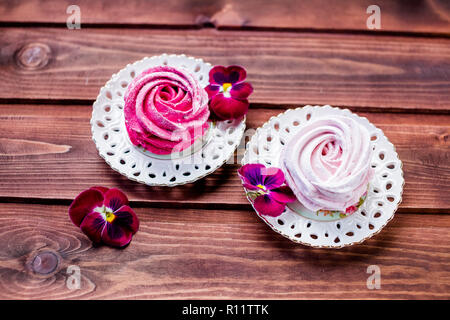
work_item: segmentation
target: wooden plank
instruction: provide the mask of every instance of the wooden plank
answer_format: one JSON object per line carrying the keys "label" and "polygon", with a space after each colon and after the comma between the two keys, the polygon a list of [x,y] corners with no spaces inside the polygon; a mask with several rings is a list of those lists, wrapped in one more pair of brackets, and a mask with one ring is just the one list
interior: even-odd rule
{"label": "wooden plank", "polygon": [[448,113],[450,108],[450,39],[437,39],[359,35],[235,31],[197,30],[184,31],[176,30],[94,29],[71,30],[52,28],[37,29],[17,28],[0,28],[0,76],[8,81],[0,81],[0,99],[7,101],[18,99],[83,101],[94,101],[100,89],[112,75],[128,64],[147,56],[157,55],[164,52],[190,55],[203,58],[213,64],[241,64],[248,69],[248,79],[254,85],[255,91],[251,98],[252,103],[269,104],[284,107],[284,105],[327,104],[338,106],[364,107],[372,110],[441,112]]}
{"label": "wooden plank", "polygon": [[[124,251],[101,246],[94,249],[88,240],[69,220],[66,206],[3,204],[0,208],[0,239],[3,244],[0,248],[0,299],[247,299],[450,299],[450,250],[450,215],[401,214],[395,217],[382,232],[363,244],[338,250],[314,249],[294,243],[274,232],[249,210],[151,209],[136,209],[140,222],[140,229],[129,246]],[[369,290],[366,285],[369,265],[377,265],[381,272],[381,289]],[[80,267],[81,287],[74,291],[67,287],[69,265]],[[55,257],[60,261],[52,264],[52,259],[46,259],[44,265],[32,267],[37,255]],[[39,274],[32,270],[49,273]]]}
{"label": "wooden plank", "polygon": [[[233,164],[227,164],[211,175],[193,184],[171,188],[149,187],[129,180],[111,169],[98,154],[91,137],[90,125],[91,107],[87,106],[18,105],[0,105],[0,195],[4,200],[53,199],[71,200],[82,190],[94,185],[102,185],[122,188],[133,200],[160,206],[178,206],[217,207],[215,208],[249,206],[236,173],[239,162],[235,156]],[[450,211],[450,194],[444,190],[450,190],[450,145],[449,140],[450,116],[441,115],[365,113],[359,113],[384,131],[386,135],[395,146],[403,163],[406,183],[400,211],[445,212]],[[272,116],[276,115],[281,111],[276,109],[259,109],[255,106],[249,111],[247,128],[254,129],[260,126]]]}
{"label": "wooden plank", "polygon": [[[263,2],[255,0],[240,1],[236,0],[218,0],[200,1],[188,0],[144,1],[133,0],[123,1],[116,1],[112,4],[105,0],[97,1],[80,0],[75,3],[81,8],[81,23],[87,25],[99,24],[104,25],[126,24],[131,25],[174,26],[183,27],[190,26],[199,27],[205,24],[212,24],[219,28],[227,27],[242,28],[308,29],[321,30],[368,30],[366,23],[368,17],[367,8],[374,3],[368,0],[345,1],[331,0],[302,1],[290,0],[267,1]],[[450,7],[445,0],[409,1],[399,1],[379,0],[375,3],[381,8],[381,31],[417,32],[450,34]],[[58,0],[26,0],[24,1],[2,1],[0,5],[0,21],[4,23],[40,22],[65,24],[69,15],[66,11],[74,2],[69,0],[62,1]]]}

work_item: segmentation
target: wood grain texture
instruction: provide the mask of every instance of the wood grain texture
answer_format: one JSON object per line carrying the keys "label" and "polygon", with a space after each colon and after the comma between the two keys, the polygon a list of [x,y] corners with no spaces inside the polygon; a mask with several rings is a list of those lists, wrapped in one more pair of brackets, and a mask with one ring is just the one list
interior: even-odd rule
{"label": "wood grain texture", "polygon": [[363,107],[370,110],[403,111],[418,111],[448,113],[450,109],[450,39],[438,39],[361,35],[321,34],[308,33],[192,30],[187,31],[173,30],[97,29],[68,30],[60,28],[2,28],[0,32],[0,76],[8,81],[0,81],[0,97],[3,101],[32,99],[33,100],[77,102],[94,101],[99,90],[112,75],[129,63],[139,60],[146,56],[158,55],[162,53],[183,53],[204,59],[213,64],[241,64],[248,70],[248,78],[256,89],[250,99],[253,103],[276,106],[314,104],[329,104],[337,106]]}
{"label": "wood grain texture", "polygon": [[[181,209],[136,209],[142,226],[125,251],[101,246],[93,249],[88,239],[68,220],[67,206],[4,204],[0,207],[0,239],[3,244],[0,248],[0,299],[190,299],[194,298],[215,299],[450,299],[450,233],[450,215],[401,214],[395,217],[382,232],[363,244],[338,250],[314,249],[293,243],[271,230],[252,211]],[[32,267],[34,259],[39,254],[50,254],[57,257],[56,269],[48,274],[37,274]],[[368,265],[378,265],[381,270],[381,290],[369,290],[366,286]],[[76,290],[67,289],[66,282],[68,278],[67,266],[79,266],[81,274],[81,288]]]}
{"label": "wood grain texture", "polygon": [[[375,2],[369,0],[340,1],[336,0],[323,0],[309,1],[287,0],[268,1],[252,0],[243,1],[235,0],[167,0],[163,2],[158,0],[144,1],[140,0],[100,1],[79,0],[75,2],[70,0],[27,0],[23,1],[5,0],[0,3],[0,21],[4,23],[15,22],[65,24],[69,14],[65,13],[69,5],[76,4],[81,8],[81,25],[113,25],[117,24],[190,27],[200,27],[205,24],[211,24],[218,28],[230,27],[239,28],[302,29],[327,30],[367,30],[366,21],[369,16],[365,10]],[[379,0],[375,3],[381,8],[381,31],[432,33],[450,34],[450,6],[446,0],[399,1]]]}
{"label": "wood grain texture", "polygon": [[[71,200],[81,191],[94,185],[102,185],[122,188],[133,200],[160,206],[188,206],[222,208],[227,207],[236,208],[249,207],[236,172],[239,163],[235,155],[234,164],[226,164],[211,175],[193,184],[171,188],[150,187],[131,181],[111,169],[99,155],[91,138],[90,124],[91,106],[13,105],[1,105],[0,110],[0,150],[12,150],[10,155],[0,152],[0,195],[4,200],[49,199]],[[406,184],[400,211],[406,212],[450,212],[450,194],[445,190],[450,190],[450,117],[441,115],[365,113],[359,113],[384,131],[386,135],[395,146],[403,165]],[[262,109],[252,106],[248,115],[247,128],[255,129],[281,111],[277,109]],[[20,148],[17,144],[18,139],[26,141],[27,147]],[[43,151],[42,142],[52,147]],[[11,142],[16,144],[15,150],[8,146]],[[61,146],[66,146],[66,152],[60,153]],[[238,154],[243,155],[243,148]],[[26,149],[29,154],[22,154]],[[37,149],[30,149],[33,145]]]}
{"label": "wood grain texture", "polygon": [[[381,9],[381,30],[366,30],[367,8],[372,0],[341,1],[337,0],[296,1],[218,0],[140,0],[97,1],[41,0],[5,0],[0,3],[0,179],[0,299],[450,299],[450,75],[450,2],[445,0],[376,0]],[[349,107],[381,129],[395,146],[403,165],[406,184],[399,212],[382,232],[363,244],[338,250],[313,249],[293,243],[273,231],[256,216],[246,199],[236,172],[243,150],[238,150],[233,161],[197,183],[173,188],[150,187],[131,181],[111,169],[100,157],[91,138],[90,124],[91,106],[99,90],[112,75],[129,63],[165,52],[195,56],[213,64],[244,65],[255,89],[246,127],[254,129],[287,108],[311,104]],[[127,193],[141,221],[140,230],[125,250],[93,246],[68,217],[68,205],[79,192],[94,185],[118,187]],[[82,30],[66,29],[67,7],[73,4],[80,5]],[[370,264],[381,267],[381,290],[367,290],[367,268]],[[81,287],[75,290],[67,288],[69,266],[80,267]]]}

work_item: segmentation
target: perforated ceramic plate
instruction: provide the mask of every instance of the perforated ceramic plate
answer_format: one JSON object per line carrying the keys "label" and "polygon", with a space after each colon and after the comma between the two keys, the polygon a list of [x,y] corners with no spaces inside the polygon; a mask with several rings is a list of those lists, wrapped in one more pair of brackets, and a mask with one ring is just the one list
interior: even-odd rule
{"label": "perforated ceramic plate", "polygon": [[272,229],[293,241],[315,247],[338,248],[362,242],[380,231],[393,217],[401,200],[404,182],[401,162],[393,145],[384,134],[364,117],[360,117],[346,109],[334,108],[330,106],[307,106],[299,109],[291,109],[271,119],[255,132],[255,134],[246,146],[246,151],[242,161],[243,165],[249,163],[260,163],[265,165],[278,167],[279,156],[285,146],[296,133],[302,123],[314,119],[336,115],[350,116],[369,130],[371,137],[371,146],[374,150],[371,164],[375,172],[374,176],[369,183],[369,188],[366,200],[356,212],[347,217],[325,221],[315,218],[309,214],[305,214],[298,210],[299,204],[288,206],[283,214],[278,217],[260,216]]}
{"label": "perforated ceramic plate", "polygon": [[125,126],[124,111],[124,95],[128,85],[133,78],[148,68],[160,65],[167,65],[188,70],[194,75],[204,88],[208,85],[209,72],[212,66],[201,59],[197,59],[183,55],[170,55],[164,54],[160,56],[148,57],[127,66],[112,77],[101,90],[93,106],[93,111],[91,119],[91,126],[93,138],[100,155],[112,168],[132,180],[152,186],[174,186],[193,182],[213,172],[227,161],[233,154],[243,135],[245,128],[245,118],[241,121],[234,120],[220,121],[211,124],[210,128],[203,141],[195,144],[191,151],[169,156],[162,156],[153,154],[133,145],[129,139]]}

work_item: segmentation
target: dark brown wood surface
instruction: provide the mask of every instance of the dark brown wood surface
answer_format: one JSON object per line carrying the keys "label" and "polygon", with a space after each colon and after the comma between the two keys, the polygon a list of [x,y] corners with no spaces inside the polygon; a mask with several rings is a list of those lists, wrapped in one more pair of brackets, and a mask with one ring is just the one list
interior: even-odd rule
{"label": "dark brown wood surface", "polygon": [[356,35],[238,31],[192,30],[94,29],[71,30],[56,28],[0,28],[1,53],[0,76],[9,80],[0,82],[0,99],[24,99],[92,101],[97,97],[98,91],[112,75],[127,65],[144,57],[166,53],[186,54],[202,58],[214,64],[241,64],[248,70],[248,79],[256,87],[251,101],[265,105],[270,104],[286,108],[286,104],[300,106],[306,104],[325,104],[374,110],[442,112],[448,113],[450,90],[448,79],[450,72],[450,39],[439,39],[362,35]]}
{"label": "dark brown wood surface", "polygon": [[[380,0],[382,30],[370,31],[366,27],[368,0],[266,1],[164,1],[98,1],[14,0],[0,3],[0,299],[191,299],[450,299],[450,7],[446,0],[400,1]],[[395,146],[403,165],[405,180],[403,200],[395,217],[382,232],[362,244],[338,250],[314,249],[293,243],[273,231],[258,218],[246,200],[236,172],[242,150],[238,150],[233,163],[228,163],[211,175],[193,184],[171,188],[155,188],[133,182],[112,170],[100,157],[91,139],[90,123],[91,107],[100,89],[111,76],[130,62],[166,52],[191,55],[215,64],[244,66],[255,89],[246,126],[253,130],[283,110],[308,104],[347,107],[380,127]],[[127,248],[93,247],[85,235],[69,221],[67,210],[72,199],[81,191],[94,185],[120,188],[127,194],[141,221],[140,230]],[[79,4],[81,11],[82,30],[68,30],[65,26],[69,4]],[[366,285],[370,264],[381,267],[381,290],[369,290]],[[79,266],[82,278],[80,290],[67,288],[68,266]]]}
{"label": "dark brown wood surface", "polygon": [[[0,134],[0,158],[2,162],[0,173],[3,182],[0,186],[0,197],[7,200],[12,198],[21,201],[31,198],[71,200],[82,190],[98,184],[110,187],[117,186],[126,191],[131,199],[160,206],[179,206],[189,204],[202,207],[249,206],[236,173],[240,160],[236,154],[233,162],[224,166],[208,177],[193,184],[174,188],[154,187],[150,188],[130,180],[111,169],[98,154],[97,150],[91,139],[90,118],[92,110],[91,106],[31,105],[0,105]],[[450,212],[450,193],[441,191],[450,189],[450,116],[439,115],[380,113],[358,113],[367,118],[383,131],[395,146],[403,163],[406,184],[401,209],[405,211]],[[280,113],[279,109],[261,109],[255,106],[249,111],[247,129],[256,129],[271,117]],[[238,154],[242,155],[244,150],[242,145]]]}
{"label": "dark brown wood surface", "polygon": [[[450,288],[448,277],[450,266],[450,240],[448,215],[398,214],[381,233],[363,244],[338,250],[313,249],[295,244],[274,232],[249,210],[218,210],[141,208],[136,210],[141,222],[140,230],[126,249],[120,250],[105,247],[93,248],[84,234],[68,220],[67,206],[43,205],[4,204],[0,208],[0,239],[3,244],[0,248],[0,298],[7,299],[39,298],[44,299],[112,299],[136,298],[183,299],[264,299],[268,298],[281,299],[411,299],[419,298],[448,299]],[[48,275],[36,275],[30,267],[33,257],[51,253],[59,258]],[[369,265],[379,265],[381,273],[381,290],[368,290],[366,284]],[[79,290],[69,290],[66,285],[69,275],[66,268],[74,264],[80,268],[81,286]]]}
{"label": "dark brown wood surface", "polygon": [[79,6],[81,13],[81,23],[89,25],[115,25],[177,27],[198,27],[209,25],[219,28],[291,29],[300,30],[367,30],[366,22],[368,17],[367,8],[374,3],[380,7],[381,15],[381,31],[415,33],[426,33],[450,35],[450,6],[447,0],[423,0],[419,1],[403,0],[392,1],[388,0],[354,0],[350,1],[332,0],[301,1],[297,0],[280,0],[276,1],[262,0],[209,0],[205,1],[191,0],[166,0],[162,3],[158,0],[122,0],[111,2],[107,1],[73,0],[3,0],[0,4],[0,23],[31,23],[66,24],[68,15],[66,11],[69,6],[75,4]]}

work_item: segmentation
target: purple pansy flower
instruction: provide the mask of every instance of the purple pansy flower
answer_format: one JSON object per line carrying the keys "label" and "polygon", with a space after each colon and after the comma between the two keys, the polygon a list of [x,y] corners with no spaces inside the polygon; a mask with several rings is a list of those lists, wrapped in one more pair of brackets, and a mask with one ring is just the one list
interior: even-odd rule
{"label": "purple pansy flower", "polygon": [[210,108],[219,119],[223,120],[234,119],[238,119],[242,117],[247,113],[249,105],[247,98],[254,91],[250,83],[244,81],[246,77],[246,73],[245,69],[239,66],[231,66],[227,67],[221,66],[214,66],[209,73],[209,85],[205,88],[210,99]]}
{"label": "purple pansy flower", "polygon": [[69,208],[69,216],[73,223],[77,226],[96,244],[101,243],[116,247],[122,247],[130,243],[132,236],[138,231],[139,225],[139,221],[133,210],[128,206],[129,202],[127,197],[121,190],[114,188],[110,189],[97,186],[81,192],[73,201]]}
{"label": "purple pansy flower", "polygon": [[288,186],[284,185],[285,179],[284,175],[281,169],[273,167],[266,168],[263,164],[246,164],[238,170],[239,175],[242,181],[243,185],[247,190],[247,194],[253,201],[253,205],[257,212],[262,215],[266,215],[274,217],[281,215],[285,208],[287,203],[294,202],[296,198],[292,191]]}

